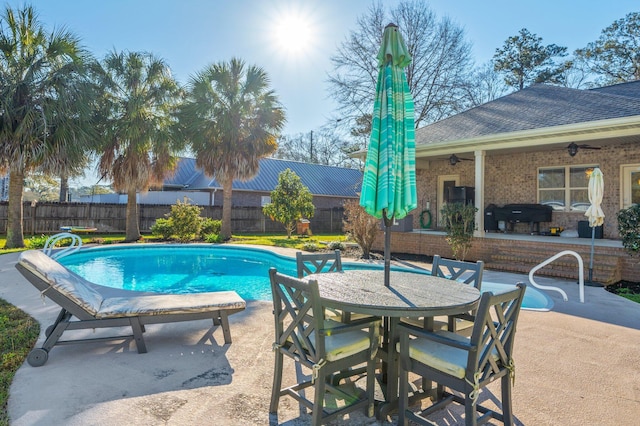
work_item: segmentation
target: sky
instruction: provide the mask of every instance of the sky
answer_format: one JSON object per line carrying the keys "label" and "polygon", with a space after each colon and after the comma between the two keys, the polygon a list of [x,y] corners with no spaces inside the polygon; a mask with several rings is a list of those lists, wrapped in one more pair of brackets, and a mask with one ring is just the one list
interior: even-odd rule
{"label": "sky", "polygon": [[[270,77],[272,86],[286,110],[288,120],[282,134],[292,135],[318,129],[334,117],[335,105],[329,96],[328,75],[332,70],[330,58],[339,46],[357,26],[356,20],[367,13],[373,0],[69,0],[34,0],[26,4],[33,5],[43,23],[50,29],[64,26],[80,37],[84,45],[99,59],[111,50],[148,51],[166,60],[178,82],[187,83],[190,77],[210,64],[238,57],[248,64],[261,66]],[[640,11],[638,0],[534,0],[530,1],[496,0],[435,0],[426,2],[438,18],[447,17],[464,29],[468,40],[472,43],[472,55],[478,65],[486,63],[507,38],[526,28],[543,39],[543,43],[567,46],[569,53],[597,39],[604,28],[631,12]],[[383,3],[389,8],[398,4],[400,0],[387,0]],[[14,8],[24,5],[25,1],[7,1]]]}

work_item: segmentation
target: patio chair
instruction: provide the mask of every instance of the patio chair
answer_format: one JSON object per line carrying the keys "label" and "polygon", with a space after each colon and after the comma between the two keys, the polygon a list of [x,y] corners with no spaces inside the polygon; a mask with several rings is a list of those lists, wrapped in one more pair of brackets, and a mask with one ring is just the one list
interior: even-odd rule
{"label": "patio chair", "polygon": [[[37,367],[45,364],[50,350],[57,345],[95,341],[122,340],[134,339],[139,353],[147,352],[143,336],[145,325],[205,319],[213,320],[213,324],[221,326],[226,344],[231,343],[228,315],[245,310],[246,303],[235,291],[227,291],[191,294],[140,294],[136,292],[129,292],[117,297],[105,297],[95,289],[96,285],[79,276],[39,250],[30,250],[21,253],[16,267],[23,276],[41,292],[42,297],[48,297],[62,308],[55,322],[45,330],[46,338],[41,348],[35,348],[29,353],[27,360],[30,365]],[[132,335],[66,340],[59,340],[65,332],[71,330],[106,328],[112,327],[130,327]]]}
{"label": "patio chair", "polygon": [[[439,255],[434,255],[432,265],[432,275],[459,281],[472,285],[479,290],[481,290],[484,262],[478,261],[474,263],[441,258]],[[473,324],[474,311],[467,314],[461,314],[449,316],[447,320],[447,330],[454,332],[469,332]]]}
{"label": "patio chair", "polygon": [[[269,271],[274,307],[275,331],[275,365],[270,411],[271,415],[276,416],[280,398],[287,394],[312,411],[312,425],[318,425],[357,409],[365,408],[368,416],[373,415],[376,352],[378,345],[379,320],[364,319],[347,324],[324,319],[322,315],[313,315],[325,310],[320,298],[317,281],[313,280],[306,281],[278,273],[274,267]],[[333,374],[366,363],[366,393],[354,395],[331,382]],[[296,363],[310,371],[312,377],[303,379],[293,386],[282,388],[282,380],[284,355],[292,359]],[[326,408],[325,399],[327,393],[338,399],[344,400],[344,405],[331,411]],[[314,397],[312,401],[305,396],[304,389],[314,387]]]}
{"label": "patio chair", "polygon": [[[442,258],[438,255],[433,256],[431,275],[458,281],[472,285],[480,291],[484,265],[483,261],[478,261],[474,263]],[[468,335],[473,324],[473,318],[474,312],[460,314],[434,319],[433,326],[433,330],[448,330],[454,332],[459,332]],[[421,326],[426,329],[424,319],[420,318],[406,318],[401,321],[416,326]]]}
{"label": "patio chair", "polygon": [[[331,253],[317,253],[305,254],[300,251],[296,252],[297,275],[300,280],[310,274],[330,272],[339,272],[343,271],[340,250],[336,250]],[[352,313],[340,311],[336,309],[328,309],[329,314],[328,318],[335,319],[340,318],[341,321],[346,323],[351,321]],[[358,316],[359,319],[365,316]]]}
{"label": "patio chair", "polygon": [[341,253],[340,250],[336,250],[332,253],[317,253],[305,254],[300,251],[296,252],[297,274],[300,279],[307,275],[323,272],[338,272],[342,271]]}
{"label": "patio chair", "polygon": [[[433,424],[424,417],[452,402],[456,402],[465,406],[465,425],[474,425],[483,423],[491,417],[501,421],[506,425],[513,425],[513,418],[511,396],[511,385],[515,375],[515,365],[512,355],[517,322],[525,289],[525,285],[519,282],[514,290],[494,295],[490,291],[482,295],[470,339],[449,331],[430,332],[407,324],[398,325],[400,359],[399,424],[404,426],[410,420],[420,424]],[[409,371],[439,383],[434,404],[422,411],[414,412],[408,409]],[[481,389],[498,378],[501,378],[502,408],[501,413],[478,404],[478,399]],[[445,391],[443,387],[462,393],[462,395]],[[476,415],[478,411],[483,414],[479,419]]]}

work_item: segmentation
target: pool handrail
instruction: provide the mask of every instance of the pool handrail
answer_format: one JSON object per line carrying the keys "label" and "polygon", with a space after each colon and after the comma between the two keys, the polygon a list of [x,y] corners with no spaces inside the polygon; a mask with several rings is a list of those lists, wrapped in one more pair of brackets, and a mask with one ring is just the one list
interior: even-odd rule
{"label": "pool handrail", "polygon": [[[54,259],[60,258],[75,252],[81,248],[82,244],[82,239],[78,235],[66,232],[62,232],[64,233],[59,233],[52,236],[47,239],[44,246],[43,251],[46,255]],[[53,250],[59,241],[67,238],[71,238],[71,244],[63,249],[53,252]]]}
{"label": "pool handrail", "polygon": [[565,291],[557,287],[551,286],[547,286],[536,283],[533,277],[535,272],[557,259],[566,255],[573,255],[578,261],[578,266],[580,302],[584,304],[584,264],[582,258],[577,252],[570,250],[563,250],[532,268],[529,273],[529,280],[532,285],[538,289],[554,291],[561,293],[565,302],[568,301],[568,297]]}

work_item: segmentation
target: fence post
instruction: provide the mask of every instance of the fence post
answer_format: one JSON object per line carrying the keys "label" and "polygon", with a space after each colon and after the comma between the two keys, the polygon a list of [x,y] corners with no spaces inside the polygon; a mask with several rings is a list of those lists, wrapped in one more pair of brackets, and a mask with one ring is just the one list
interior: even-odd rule
{"label": "fence post", "polygon": [[34,199],[31,203],[31,212],[32,218],[31,216],[32,226],[32,235],[35,236],[36,228],[36,217],[37,201],[35,200]]}

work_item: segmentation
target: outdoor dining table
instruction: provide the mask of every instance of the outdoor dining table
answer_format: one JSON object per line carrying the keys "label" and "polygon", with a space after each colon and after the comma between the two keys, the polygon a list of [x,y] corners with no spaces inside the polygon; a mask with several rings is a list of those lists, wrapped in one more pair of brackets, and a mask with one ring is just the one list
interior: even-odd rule
{"label": "outdoor dining table", "polygon": [[389,287],[384,285],[384,270],[348,270],[339,272],[311,274],[306,278],[318,281],[320,296],[325,306],[349,312],[384,317],[385,331],[379,351],[383,361],[387,366],[386,370],[387,378],[386,383],[385,402],[378,412],[381,418],[397,407],[398,397],[398,357],[395,347],[398,340],[395,329],[401,318],[406,317],[418,318],[423,317],[427,318],[427,328],[433,328],[433,317],[443,315],[452,315],[471,311],[476,307],[480,298],[480,292],[473,286],[444,278],[425,274],[399,271],[391,271]]}

